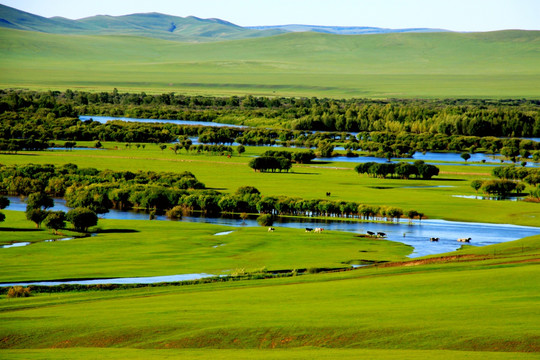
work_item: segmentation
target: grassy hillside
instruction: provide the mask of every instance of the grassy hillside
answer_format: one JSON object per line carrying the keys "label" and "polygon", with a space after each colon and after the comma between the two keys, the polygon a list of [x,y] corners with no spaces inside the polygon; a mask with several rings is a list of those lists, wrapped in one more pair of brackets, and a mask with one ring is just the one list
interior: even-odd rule
{"label": "grassy hillside", "polygon": [[0,320],[2,324],[0,354],[7,358],[83,358],[87,357],[140,358],[184,357],[189,358],[267,358],[300,359],[329,358],[411,359],[434,358],[457,359],[537,359],[540,346],[538,279],[538,236],[495,246],[497,255],[493,256],[493,248],[479,249],[463,258],[450,257],[433,262],[397,264],[391,267],[374,267],[334,274],[307,275],[290,278],[234,282],[189,286],[43,294],[21,299],[0,299]]}
{"label": "grassy hillside", "polygon": [[189,44],[152,39],[123,36],[70,36],[2,29],[0,33],[0,50],[3,54],[0,63],[0,86],[45,89],[79,88],[97,90],[112,89],[153,92],[176,92],[221,95],[234,94],[347,97],[539,97],[540,70],[537,65],[540,60],[540,33],[532,31],[512,31],[462,34],[452,33],[394,34],[347,36],[307,33],[298,33],[255,39],[199,44]]}
{"label": "grassy hillside", "polygon": [[156,13],[149,13],[115,16],[100,15],[77,20],[73,20],[60,17],[46,18],[25,12],[9,7],[0,4],[0,27],[22,30],[34,31],[46,33],[80,35],[129,35],[188,42],[194,42],[237,39],[275,35],[284,32],[278,29],[259,30],[244,28],[219,19],[202,19],[190,16],[185,18]]}

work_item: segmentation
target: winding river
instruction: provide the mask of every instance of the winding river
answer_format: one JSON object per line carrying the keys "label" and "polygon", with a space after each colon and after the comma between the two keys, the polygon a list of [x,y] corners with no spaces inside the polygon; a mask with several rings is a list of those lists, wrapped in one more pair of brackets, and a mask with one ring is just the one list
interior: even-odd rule
{"label": "winding river", "polygon": [[[368,231],[385,233],[388,240],[401,242],[414,247],[411,258],[437,254],[454,251],[461,247],[461,243],[457,242],[457,238],[472,237],[471,245],[484,246],[515,240],[525,237],[540,234],[540,227],[532,227],[502,224],[459,222],[434,219],[408,221],[404,218],[398,223],[382,223],[339,220],[317,220],[306,218],[279,218],[274,224],[277,232],[280,227],[295,228],[302,231],[306,228],[314,228],[319,227],[328,230],[343,231],[364,234]],[[255,219],[246,219],[245,222],[240,219],[232,217],[207,217],[185,216],[180,220],[171,220],[163,215],[158,215],[155,220],[162,221],[176,221],[206,223],[236,227],[249,226],[254,227],[259,226]],[[132,220],[148,220],[148,214],[143,212],[110,210],[110,212],[99,216],[103,219]],[[20,197],[9,197],[11,203],[5,210],[25,211],[26,205]],[[55,199],[55,205],[52,210],[70,211],[63,199]],[[430,237],[439,237],[439,242],[429,242]]]}

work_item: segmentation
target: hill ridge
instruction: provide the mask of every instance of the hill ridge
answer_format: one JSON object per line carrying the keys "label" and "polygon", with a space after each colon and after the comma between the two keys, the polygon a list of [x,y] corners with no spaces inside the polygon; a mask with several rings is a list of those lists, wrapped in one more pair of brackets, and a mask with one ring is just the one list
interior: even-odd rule
{"label": "hill ridge", "polygon": [[72,35],[134,35],[185,42],[201,42],[231,40],[250,38],[267,37],[290,32],[311,32],[347,35],[418,32],[439,32],[447,30],[424,28],[398,29],[388,29],[365,26],[332,26],[302,25],[298,24],[243,27],[222,19],[216,18],[205,19],[195,16],[180,17],[156,12],[138,13],[116,16],[102,14],[74,20],[56,16],[48,18],[33,14],[0,4],[0,27],[48,33]]}

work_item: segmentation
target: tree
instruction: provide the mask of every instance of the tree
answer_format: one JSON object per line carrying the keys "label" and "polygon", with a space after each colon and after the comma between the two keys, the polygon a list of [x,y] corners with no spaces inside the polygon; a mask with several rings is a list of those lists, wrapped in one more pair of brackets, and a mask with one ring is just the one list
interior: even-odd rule
{"label": "tree", "polygon": [[102,148],[103,146],[102,144],[99,140],[95,142],[94,147],[98,149]]}
{"label": "tree", "polygon": [[326,141],[323,141],[319,142],[317,149],[318,152],[321,157],[331,157],[334,149],[334,147],[332,143]]}
{"label": "tree", "polygon": [[163,153],[163,150],[167,148],[167,145],[163,144],[160,144],[159,147]]}
{"label": "tree", "polygon": [[0,222],[3,222],[5,219],[5,213],[4,215],[1,211],[0,214]]}
{"label": "tree", "polygon": [[515,163],[516,161],[516,159],[519,154],[519,150],[517,147],[509,146],[507,147],[503,147],[501,150],[501,154],[510,160]]}
{"label": "tree", "polygon": [[471,182],[471,186],[478,194],[478,190],[482,187],[483,182],[480,180],[474,180]]}
{"label": "tree", "polygon": [[419,215],[419,213],[415,210],[411,210],[407,211],[407,216],[409,220],[409,223],[411,223],[413,219]]}
{"label": "tree", "polygon": [[471,158],[471,155],[468,153],[463,153],[460,155],[462,159],[464,159],[465,162]]}
{"label": "tree", "polygon": [[175,154],[176,155],[178,151],[182,149],[184,147],[179,144],[175,144],[172,148],[171,146],[171,149]]}
{"label": "tree", "polygon": [[36,228],[40,227],[42,222],[44,221],[48,214],[48,212],[44,210],[37,208],[28,208],[27,206],[26,213],[26,218],[36,224]]}
{"label": "tree", "polygon": [[7,197],[3,196],[0,196],[0,209],[4,209],[8,206],[10,205],[10,201]]}
{"label": "tree", "polygon": [[57,234],[58,230],[65,227],[65,213],[62,211],[50,211],[44,221],[44,223],[45,227],[49,229],[53,229],[55,234]]}
{"label": "tree", "polygon": [[245,147],[243,145],[239,145],[236,150],[237,150],[238,154],[241,155],[246,151]]}
{"label": "tree", "polygon": [[27,209],[45,209],[50,208],[54,206],[54,202],[52,198],[45,193],[41,192],[37,193],[33,193],[29,195],[27,201],[26,200],[27,205]]}
{"label": "tree", "polygon": [[97,225],[98,218],[95,212],[90,209],[86,208],[79,207],[69,211],[66,216],[66,219],[71,222],[75,229],[79,231],[86,232],[89,227]]}
{"label": "tree", "polygon": [[272,226],[273,222],[273,216],[269,214],[261,214],[257,219],[258,224],[261,226]]}

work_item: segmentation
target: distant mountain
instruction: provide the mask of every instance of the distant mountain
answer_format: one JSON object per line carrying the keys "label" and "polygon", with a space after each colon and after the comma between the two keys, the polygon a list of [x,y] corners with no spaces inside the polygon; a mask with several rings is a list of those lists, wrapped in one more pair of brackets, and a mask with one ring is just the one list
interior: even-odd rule
{"label": "distant mountain", "polygon": [[447,32],[448,30],[441,29],[425,28],[387,29],[389,28],[368,27],[346,26],[325,26],[309,25],[291,24],[289,25],[263,26],[255,26],[247,27],[248,29],[259,30],[280,30],[288,32],[314,32],[344,35],[357,35],[372,34],[395,33],[416,33],[439,32]]}
{"label": "distant mountain", "polygon": [[260,30],[244,28],[220,19],[202,19],[192,16],[184,18],[156,13],[135,14],[122,16],[114,16],[100,15],[76,20],[72,20],[60,17],[47,18],[35,15],[9,7],[0,4],[0,27],[22,30],[42,32],[46,33],[84,35],[131,35],[187,42],[200,42],[241,39],[271,36],[287,32],[279,29]]}

